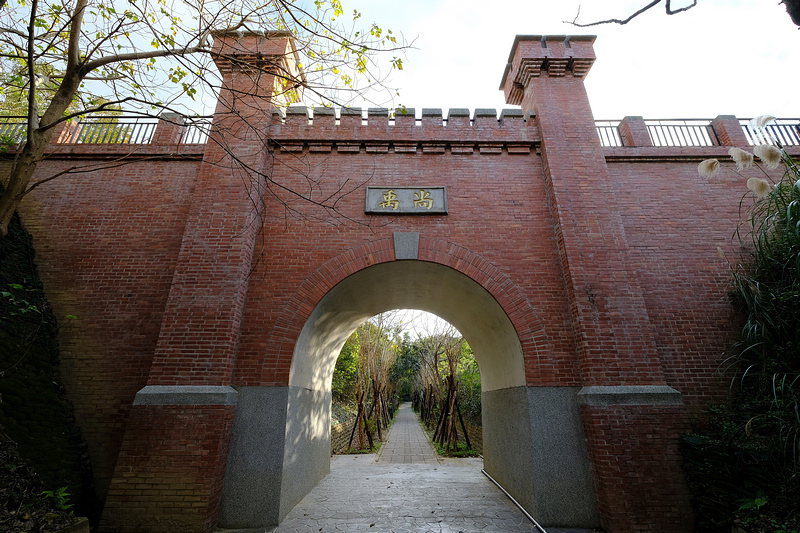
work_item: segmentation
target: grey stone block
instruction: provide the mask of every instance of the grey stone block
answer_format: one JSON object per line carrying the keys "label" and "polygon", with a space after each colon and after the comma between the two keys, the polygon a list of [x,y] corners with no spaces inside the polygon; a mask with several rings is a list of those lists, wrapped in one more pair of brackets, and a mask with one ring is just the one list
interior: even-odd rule
{"label": "grey stone block", "polygon": [[288,387],[241,387],[239,391],[239,403],[236,410],[219,513],[219,526],[225,528],[253,528],[277,525],[282,517],[280,507],[287,411]]}
{"label": "grey stone block", "polygon": [[236,405],[238,394],[236,390],[229,386],[147,386],[136,393],[133,405]]}
{"label": "grey stone block", "polygon": [[681,392],[669,386],[627,386],[594,386],[584,387],[578,394],[579,404],[584,405],[679,405],[683,403]]}
{"label": "grey stone block", "polygon": [[419,245],[419,238],[420,234],[417,232],[395,232],[393,235],[394,239],[395,255],[395,259],[400,260],[414,260],[418,259]]}

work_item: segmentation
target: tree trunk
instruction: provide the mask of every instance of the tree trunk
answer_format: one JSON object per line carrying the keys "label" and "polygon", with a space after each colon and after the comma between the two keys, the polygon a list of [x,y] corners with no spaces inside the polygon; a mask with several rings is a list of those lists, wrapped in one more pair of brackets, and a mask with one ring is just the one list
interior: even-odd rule
{"label": "tree trunk", "polygon": [[22,199],[28,191],[28,186],[39,162],[43,159],[47,148],[55,131],[55,126],[63,116],[69,104],[72,100],[80,84],[81,77],[74,72],[67,72],[64,77],[62,83],[40,121],[38,121],[39,126],[27,132],[27,139],[19,156],[14,163],[8,178],[4,184],[5,188],[0,195],[0,240],[4,239],[8,232],[8,226],[14,214]]}

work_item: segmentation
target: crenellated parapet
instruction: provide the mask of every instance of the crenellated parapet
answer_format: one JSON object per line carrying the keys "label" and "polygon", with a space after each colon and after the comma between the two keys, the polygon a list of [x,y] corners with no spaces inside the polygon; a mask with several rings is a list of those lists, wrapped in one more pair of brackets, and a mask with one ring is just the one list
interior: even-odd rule
{"label": "crenellated parapet", "polygon": [[385,108],[343,108],[337,113],[331,108],[309,108],[294,105],[284,111],[275,109],[270,134],[274,148],[287,152],[325,152],[416,153],[495,154],[505,152],[512,154],[529,154],[540,142],[539,130],[533,119],[518,109],[504,109],[498,114],[495,109],[476,109],[471,116],[469,109],[452,109],[444,116],[441,109],[423,109],[418,120],[414,109],[399,109],[391,111]]}
{"label": "crenellated parapet", "polygon": [[593,48],[595,36],[568,36],[518,35],[514,41],[500,87],[504,91],[508,104],[520,105],[526,89],[531,79],[542,76],[555,77],[571,76],[578,78],[584,78],[596,59]]}

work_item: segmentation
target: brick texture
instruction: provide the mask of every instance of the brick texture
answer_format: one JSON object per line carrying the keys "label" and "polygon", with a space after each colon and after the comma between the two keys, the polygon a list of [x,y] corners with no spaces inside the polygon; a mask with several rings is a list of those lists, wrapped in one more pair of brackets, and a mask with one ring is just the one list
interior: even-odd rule
{"label": "brick texture", "polygon": [[608,531],[666,532],[683,533],[694,529],[688,490],[681,468],[681,460],[676,436],[690,429],[682,406],[629,406],[581,406],[584,425],[603,527]]}
{"label": "brick texture", "polygon": [[233,406],[134,406],[130,415],[123,446],[120,451],[100,526],[100,531],[182,531],[209,532],[214,531],[224,478],[224,469],[234,412]]}
{"label": "brick texture", "polygon": [[[610,531],[688,531],[691,518],[676,451],[677,436],[699,422],[705,406],[724,397],[726,384],[717,366],[737,327],[726,298],[729,263],[739,251],[731,239],[745,182],[727,167],[715,178],[699,178],[695,167],[705,157],[726,157],[727,148],[600,147],[582,80],[594,58],[590,41],[518,41],[506,82],[506,97],[529,113],[452,115],[446,123],[433,111],[417,124],[412,116],[346,113],[339,119],[327,112],[277,114],[264,102],[276,80],[269,76],[255,77],[244,65],[264,58],[247,54],[250,46],[268,55],[288,45],[247,37],[229,52],[243,60],[239,67],[220,66],[230,85],[256,92],[251,98],[234,91],[221,94],[211,143],[179,146],[176,129],[163,120],[156,135],[164,145],[55,145],[37,171],[37,178],[89,163],[94,170],[57,179],[27,196],[19,212],[34,239],[40,273],[59,321],[64,380],[89,447],[98,492],[106,504],[102,527],[108,531],[141,531],[143,516],[151,516],[158,531],[208,531],[214,527],[234,407],[131,406],[136,392],[146,385],[287,386],[296,338],[318,302],[342,279],[371,265],[394,260],[393,233],[419,232],[419,259],[453,268],[483,286],[502,306],[520,337],[528,386],[669,385],[682,393],[685,405],[584,407],[582,415],[604,527]],[[376,216],[364,214],[364,186],[447,186],[450,214],[427,216]],[[726,116],[725,142],[735,142],[734,121]]]}

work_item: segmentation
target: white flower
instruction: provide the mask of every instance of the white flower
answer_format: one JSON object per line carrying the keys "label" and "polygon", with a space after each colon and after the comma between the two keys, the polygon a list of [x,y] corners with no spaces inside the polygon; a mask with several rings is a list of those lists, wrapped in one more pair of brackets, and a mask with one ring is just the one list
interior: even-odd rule
{"label": "white flower", "polygon": [[738,148],[734,147],[729,149],[729,154],[736,163],[739,171],[749,168],[752,166],[754,158],[753,154]]}
{"label": "white flower", "polygon": [[698,166],[698,172],[700,176],[705,177],[713,177],[719,172],[720,166],[718,159],[708,159],[701,162]]}
{"label": "white flower", "polygon": [[778,167],[781,163],[783,159],[782,151],[776,147],[771,145],[758,145],[754,147],[754,154],[759,157],[768,169],[772,170]]}
{"label": "white flower", "polygon": [[766,180],[759,178],[750,178],[747,182],[747,188],[753,192],[760,199],[765,197],[770,192],[772,188],[770,184]]}
{"label": "white flower", "polygon": [[749,126],[752,128],[759,128],[759,129],[763,128],[771,122],[777,118],[770,115],[763,115],[754,118],[749,121]]}

